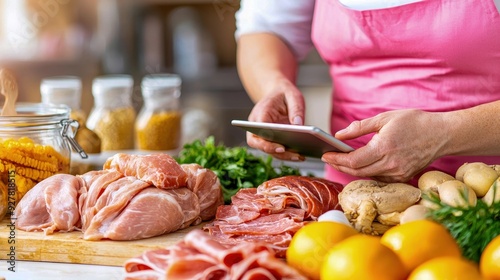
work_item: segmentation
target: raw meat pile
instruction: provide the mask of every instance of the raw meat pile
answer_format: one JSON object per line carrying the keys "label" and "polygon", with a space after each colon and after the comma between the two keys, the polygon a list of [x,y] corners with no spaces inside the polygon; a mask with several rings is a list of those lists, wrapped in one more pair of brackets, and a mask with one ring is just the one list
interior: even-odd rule
{"label": "raw meat pile", "polygon": [[280,257],[284,257],[290,241],[295,232],[307,222],[316,220],[324,212],[334,209],[340,209],[338,198],[342,185],[323,179],[301,176],[286,176],[267,181],[257,188],[243,189],[233,196],[231,205],[222,205],[218,207],[215,221],[204,226],[204,230],[192,230],[181,242],[167,248],[148,251],[137,257],[128,260],[124,266],[126,272],[125,279],[130,280],[152,279],[159,280],[167,279],[206,280],[261,279],[307,279],[294,269],[288,266]]}
{"label": "raw meat pile", "polygon": [[271,244],[278,257],[283,257],[294,233],[309,221],[314,221],[322,214],[330,210],[341,208],[338,202],[338,195],[343,186],[325,179],[302,176],[285,176],[267,181],[256,188],[240,190],[232,199],[231,205],[219,206],[214,221],[202,228],[208,231],[219,243],[229,246],[238,244],[244,241],[265,242]]}
{"label": "raw meat pile", "polygon": [[151,237],[174,231],[212,219],[216,212],[217,207],[223,204],[223,199],[219,181],[215,173],[196,164],[179,164],[168,154],[138,155],[117,154],[107,160],[102,170],[89,172],[78,176],[63,174],[54,175],[42,181],[26,194],[15,209],[16,228],[27,231],[44,231],[47,235],[57,231],[63,232],[81,230],[85,240],[111,239],[116,240],[132,240]]}
{"label": "raw meat pile", "polygon": [[274,257],[274,251],[264,243],[243,243],[227,248],[221,245],[206,233],[200,230],[193,230],[180,242],[168,248],[148,251],[138,257],[130,259],[124,265],[126,271],[125,280],[155,279],[160,280],[169,279],[202,280],[266,279],[306,280],[307,279],[283,261]]}

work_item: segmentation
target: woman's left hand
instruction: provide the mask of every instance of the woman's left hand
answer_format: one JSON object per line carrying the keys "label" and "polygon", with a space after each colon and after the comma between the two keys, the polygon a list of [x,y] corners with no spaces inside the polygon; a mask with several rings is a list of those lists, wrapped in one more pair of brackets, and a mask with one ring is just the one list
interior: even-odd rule
{"label": "woman's left hand", "polygon": [[330,152],[323,155],[322,160],[340,171],[358,177],[371,177],[377,180],[387,182],[406,182],[440,156],[439,152],[447,141],[446,126],[441,114],[428,112],[412,109],[385,112],[371,118],[352,122],[347,128],[335,133],[336,138],[343,140],[353,139],[371,133],[375,133],[371,140],[365,146],[361,147],[350,153],[342,153]]}

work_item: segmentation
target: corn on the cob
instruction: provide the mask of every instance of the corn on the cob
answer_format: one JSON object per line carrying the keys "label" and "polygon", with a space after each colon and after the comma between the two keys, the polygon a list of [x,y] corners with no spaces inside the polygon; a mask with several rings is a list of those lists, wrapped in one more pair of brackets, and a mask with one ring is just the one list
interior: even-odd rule
{"label": "corn on the cob", "polygon": [[[7,190],[8,178],[13,171],[14,173],[14,183],[16,187],[15,197],[17,202],[32,188],[39,182],[57,173],[69,173],[69,158],[65,157],[55,150],[52,146],[37,144],[33,140],[26,137],[16,139],[0,139],[0,188]],[[0,193],[0,210],[5,206],[7,191]],[[0,214],[6,214],[1,210]]]}

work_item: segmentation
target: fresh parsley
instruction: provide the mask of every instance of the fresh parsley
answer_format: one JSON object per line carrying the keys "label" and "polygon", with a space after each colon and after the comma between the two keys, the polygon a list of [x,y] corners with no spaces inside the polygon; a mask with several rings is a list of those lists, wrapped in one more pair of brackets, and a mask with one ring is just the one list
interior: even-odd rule
{"label": "fresh parsley", "polygon": [[[490,205],[479,198],[475,206],[461,207],[459,206],[455,207],[441,202],[437,196],[424,196],[424,198],[434,203],[435,207],[430,208],[430,218],[444,225],[455,239],[461,248],[463,257],[478,263],[482,253],[487,244],[494,238],[500,234],[500,200]],[[465,200],[466,195],[462,194]]]}
{"label": "fresh parsley", "polygon": [[268,180],[279,177],[289,175],[301,175],[300,170],[283,164],[276,168],[273,165],[273,158],[270,156],[258,156],[249,152],[248,147],[227,147],[222,144],[216,145],[215,140],[213,136],[209,136],[204,142],[198,140],[185,144],[178,154],[175,158],[179,164],[195,163],[212,170],[218,177],[221,183],[225,203],[229,205],[232,196],[236,194],[240,189],[256,187]]}

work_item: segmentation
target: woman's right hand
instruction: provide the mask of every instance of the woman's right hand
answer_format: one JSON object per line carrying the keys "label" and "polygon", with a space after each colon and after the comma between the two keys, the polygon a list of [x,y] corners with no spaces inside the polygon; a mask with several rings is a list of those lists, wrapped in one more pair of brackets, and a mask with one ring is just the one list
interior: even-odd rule
{"label": "woman's right hand", "polygon": [[[271,82],[270,91],[263,96],[254,106],[248,118],[249,121],[274,123],[304,125],[305,109],[305,102],[302,94],[294,84],[289,80],[285,78],[277,78],[273,84]],[[283,145],[265,140],[249,132],[247,134],[247,144],[251,147],[262,151],[269,154],[278,159],[285,160],[301,161],[305,159],[302,155],[293,152],[287,151]]]}

